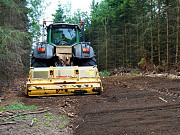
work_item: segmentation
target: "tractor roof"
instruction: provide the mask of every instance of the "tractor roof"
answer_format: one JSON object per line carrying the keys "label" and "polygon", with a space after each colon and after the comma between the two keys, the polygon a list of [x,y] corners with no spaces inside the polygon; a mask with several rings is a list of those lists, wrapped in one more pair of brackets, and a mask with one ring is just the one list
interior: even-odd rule
{"label": "tractor roof", "polygon": [[81,30],[78,24],[74,24],[64,23],[52,23],[54,24],[50,24],[48,27],[49,29],[50,25],[52,27],[56,27],[54,28],[58,27],[67,28],[65,27],[70,28],[78,28],[76,29]]}

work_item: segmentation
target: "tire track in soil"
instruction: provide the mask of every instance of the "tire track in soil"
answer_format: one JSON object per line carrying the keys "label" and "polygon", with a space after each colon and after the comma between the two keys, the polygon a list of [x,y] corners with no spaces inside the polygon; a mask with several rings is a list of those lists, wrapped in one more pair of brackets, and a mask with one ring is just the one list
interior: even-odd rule
{"label": "tire track in soil", "polygon": [[[180,104],[178,96],[165,93],[159,93],[163,91],[170,88],[179,89],[179,80],[174,80],[161,78],[141,77],[137,77],[121,76],[119,77],[109,77],[102,79],[104,88],[102,95],[96,96],[83,96],[78,98],[79,105],[78,108],[79,121],[75,122],[76,127],[74,135],[79,135],[81,134],[86,135],[113,135],[126,134],[130,135],[159,134],[161,135],[168,134],[176,135],[180,133]],[[166,103],[159,99],[159,97],[165,98],[168,102]],[[176,95],[175,91],[173,91]]]}

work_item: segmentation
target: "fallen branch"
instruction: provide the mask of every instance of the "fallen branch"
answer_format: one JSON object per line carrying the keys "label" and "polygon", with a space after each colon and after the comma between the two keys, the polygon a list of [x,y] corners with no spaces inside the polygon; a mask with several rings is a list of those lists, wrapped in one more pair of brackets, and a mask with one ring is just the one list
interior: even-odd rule
{"label": "fallen branch", "polygon": [[22,115],[35,114],[44,113],[50,110],[48,109],[49,110],[45,110],[33,112],[24,113],[20,114]]}
{"label": "fallen branch", "polygon": [[16,122],[3,122],[1,123],[0,124],[1,125],[5,125],[12,124],[16,124]]}
{"label": "fallen branch", "polygon": [[159,99],[167,103],[168,101],[160,97],[159,98]]}
{"label": "fallen branch", "polygon": [[11,119],[15,117],[22,116],[30,114],[35,114],[44,113],[50,110],[48,109],[49,110],[45,110],[33,112],[24,113],[12,116],[8,118],[5,119]]}
{"label": "fallen branch", "polygon": [[34,122],[34,119],[33,119],[30,124],[30,127],[33,126]]}

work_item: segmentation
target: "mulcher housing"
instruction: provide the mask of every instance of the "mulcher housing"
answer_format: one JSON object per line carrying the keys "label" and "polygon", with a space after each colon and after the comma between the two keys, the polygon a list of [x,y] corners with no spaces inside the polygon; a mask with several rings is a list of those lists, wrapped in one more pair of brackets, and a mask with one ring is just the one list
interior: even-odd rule
{"label": "mulcher housing", "polygon": [[101,81],[96,67],[83,67],[73,66],[71,67],[65,67],[67,68],[62,67],[58,67],[40,68],[31,68],[30,73],[30,77],[26,85],[27,88],[25,93],[29,96],[40,96],[59,95],[63,95],[84,94],[99,94],[103,90],[102,87]]}

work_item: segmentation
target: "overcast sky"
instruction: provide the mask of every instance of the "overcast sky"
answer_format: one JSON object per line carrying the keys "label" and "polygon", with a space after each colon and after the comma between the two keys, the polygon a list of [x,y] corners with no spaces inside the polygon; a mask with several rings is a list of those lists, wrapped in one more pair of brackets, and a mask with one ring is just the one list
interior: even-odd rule
{"label": "overcast sky", "polygon": [[[80,10],[85,12],[86,10],[89,14],[90,12],[90,6],[92,2],[92,0],[46,0],[44,1],[51,4],[46,8],[44,17],[42,17],[46,20],[51,21],[53,20],[52,14],[54,14],[58,8],[59,1],[62,5],[62,6],[68,3],[69,1],[71,4],[72,8],[72,12],[77,11],[77,9],[82,9]],[[100,1],[102,0],[95,0],[95,2]]]}

